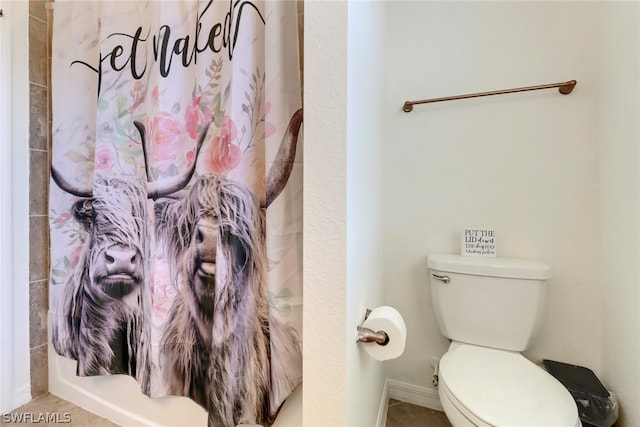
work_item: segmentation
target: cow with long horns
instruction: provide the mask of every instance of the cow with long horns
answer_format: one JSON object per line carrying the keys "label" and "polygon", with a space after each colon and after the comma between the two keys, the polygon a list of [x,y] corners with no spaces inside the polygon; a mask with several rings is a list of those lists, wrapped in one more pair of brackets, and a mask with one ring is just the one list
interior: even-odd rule
{"label": "cow with long horns", "polygon": [[155,201],[156,236],[165,246],[177,292],[161,341],[161,365],[170,393],[187,396],[193,399],[209,412],[209,427],[230,427],[243,423],[271,425],[278,408],[271,395],[281,399],[296,386],[300,378],[287,373],[288,363],[301,364],[300,341],[293,329],[269,316],[266,276],[265,210],[284,188],[292,169],[298,135],[302,121],[302,110],[298,110],[292,117],[267,180],[266,198],[261,200],[245,186],[224,176],[212,175],[199,176],[184,196],[178,199],[165,198]]}
{"label": "cow with long horns", "polygon": [[[62,190],[79,198],[72,206],[71,213],[89,235],[86,247],[75,270],[65,284],[61,303],[52,325],[52,343],[57,353],[78,360],[77,373],[83,376],[124,373],[134,376],[139,382],[144,393],[149,395],[151,368],[149,311],[151,307],[148,294],[145,260],[149,252],[149,235],[147,227],[147,198],[155,199],[178,191],[188,184],[195,169],[195,163],[182,175],[163,182],[149,182],[137,177],[117,177],[95,172],[93,188],[82,188],[65,178],[53,164],[51,172],[52,179]],[[197,151],[201,148],[205,133],[198,140]],[[136,125],[140,131],[144,130],[140,125]]]}

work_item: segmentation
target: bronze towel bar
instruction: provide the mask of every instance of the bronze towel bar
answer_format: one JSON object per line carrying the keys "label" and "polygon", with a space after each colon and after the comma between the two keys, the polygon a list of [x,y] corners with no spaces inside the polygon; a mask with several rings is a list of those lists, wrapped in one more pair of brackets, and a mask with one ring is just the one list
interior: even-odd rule
{"label": "bronze towel bar", "polygon": [[566,95],[571,93],[577,83],[575,79],[570,81],[558,83],[517,88],[495,91],[477,93],[430,99],[414,101],[406,101],[403,106],[403,111],[410,112],[413,110],[413,105],[446,101],[470,98],[495,95],[527,91],[546,89],[558,87],[560,94]]}

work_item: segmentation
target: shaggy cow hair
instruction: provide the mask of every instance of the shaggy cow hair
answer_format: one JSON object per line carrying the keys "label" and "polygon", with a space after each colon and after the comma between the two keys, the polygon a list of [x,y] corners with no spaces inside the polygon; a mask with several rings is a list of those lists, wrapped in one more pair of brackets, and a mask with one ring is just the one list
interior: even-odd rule
{"label": "shaggy cow hair", "polygon": [[[266,284],[265,213],[255,195],[243,185],[222,176],[199,176],[184,197],[178,200],[159,199],[155,206],[157,236],[165,245],[175,285],[179,291],[169,313],[161,344],[161,365],[170,394],[187,395],[209,411],[209,427],[232,427],[241,423],[259,423],[265,426],[271,425],[276,412],[270,409],[270,392],[276,387],[291,392],[299,378],[287,378],[283,361],[271,361],[272,333],[281,336],[272,344],[288,346],[282,353],[300,358],[299,340],[291,328],[269,319],[269,313]],[[202,259],[215,259],[214,273],[204,279]],[[203,235],[201,223],[214,224],[215,231]],[[273,368],[277,371],[279,384],[272,384]],[[215,253],[203,254],[203,248]]]}
{"label": "shaggy cow hair", "polygon": [[[147,301],[144,278],[147,234],[146,215],[146,182],[136,178],[123,179],[95,174],[94,197],[79,199],[71,209],[75,218],[88,233],[87,248],[81,256],[77,267],[65,285],[61,303],[52,326],[52,339],[55,350],[60,354],[77,360],[77,374],[83,376],[124,373],[134,376],[139,382],[144,393],[149,394],[150,374],[150,331],[146,311],[150,306]],[[106,267],[107,251],[115,245],[133,251],[136,267],[129,280],[120,279],[116,276],[110,277]]]}

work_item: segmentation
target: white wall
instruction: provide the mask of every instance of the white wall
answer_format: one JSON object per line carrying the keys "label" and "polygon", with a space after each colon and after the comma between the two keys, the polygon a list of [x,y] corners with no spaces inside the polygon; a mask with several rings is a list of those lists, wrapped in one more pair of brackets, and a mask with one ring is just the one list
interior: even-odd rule
{"label": "white wall", "polygon": [[305,98],[304,284],[304,379],[303,420],[305,426],[372,426],[377,424],[384,385],[383,364],[369,358],[355,339],[356,327],[367,309],[383,304],[382,259],[381,158],[384,94],[384,69],[379,49],[382,45],[383,2],[305,2]]}
{"label": "white wall", "polygon": [[384,141],[382,134],[384,123],[384,63],[379,49],[383,42],[383,2],[350,2],[348,9],[348,82],[347,165],[347,322],[346,327],[347,349],[347,426],[374,426],[383,413],[379,412],[384,386],[384,364],[371,358],[364,350],[364,344],[355,344],[355,327],[361,322],[367,308],[374,308],[383,304],[382,252],[381,151]]}
{"label": "white wall", "polygon": [[[0,325],[0,348],[13,348],[13,339],[12,286],[12,260],[10,255],[12,251],[11,232],[12,205],[11,201],[12,185],[11,160],[12,152],[10,144],[0,144],[0,208],[0,234],[4,237],[0,242]],[[0,140],[7,141],[11,139],[12,106],[10,97],[3,94],[11,92],[11,29],[4,25],[0,29],[0,93],[4,95],[0,99]],[[13,374],[11,368],[13,356],[13,351],[0,352],[0,415],[12,409],[13,384],[11,379]]]}
{"label": "white wall", "polygon": [[347,294],[346,237],[346,189],[347,47],[347,2],[338,1],[305,1],[304,31],[305,35],[304,90],[305,122],[304,127],[304,210],[303,279],[304,283],[303,348],[303,426],[346,426],[347,402],[346,298]]}
{"label": "white wall", "polygon": [[[588,366],[600,372],[602,340],[601,287],[598,279],[600,258],[600,225],[597,129],[598,64],[598,2],[387,2],[387,29],[384,55],[387,66],[386,141],[383,148],[384,256],[385,303],[395,306],[405,315],[409,338],[404,356],[388,364],[387,377],[430,388],[432,356],[441,356],[449,342],[440,336],[433,313],[425,259],[431,252],[459,252],[459,232],[466,226],[484,226],[496,228],[498,256],[540,259],[550,265],[554,275],[548,286],[544,321],[537,340],[526,355],[533,360],[546,358]],[[572,95],[562,96],[555,90],[541,91],[416,106],[412,113],[401,112],[403,101],[572,80],[579,81]]]}
{"label": "white wall", "polygon": [[640,87],[640,8],[638,2],[603,3],[601,17],[601,85],[599,109],[600,124],[599,133],[600,145],[602,232],[602,285],[604,306],[603,317],[603,359],[602,374],[607,386],[616,392],[621,404],[621,416],[619,426],[640,426],[640,405],[638,399],[640,392],[640,204]]}
{"label": "white wall", "polygon": [[2,151],[3,161],[1,201],[2,239],[2,264],[1,268],[2,326],[1,343],[3,352],[1,373],[2,379],[1,413],[13,409],[30,400],[29,326],[29,265],[28,261],[29,211],[28,192],[24,191],[29,181],[29,100],[28,65],[28,2],[4,2],[0,3],[3,10],[1,60],[2,84],[0,88],[0,97],[2,101]]}

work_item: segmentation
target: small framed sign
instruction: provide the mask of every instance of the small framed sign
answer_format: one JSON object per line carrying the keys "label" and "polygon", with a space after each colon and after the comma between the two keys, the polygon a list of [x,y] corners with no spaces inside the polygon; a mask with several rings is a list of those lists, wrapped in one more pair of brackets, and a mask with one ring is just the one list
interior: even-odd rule
{"label": "small framed sign", "polygon": [[494,229],[487,229],[469,228],[463,230],[461,237],[461,256],[468,256],[491,257],[496,257],[496,234]]}

